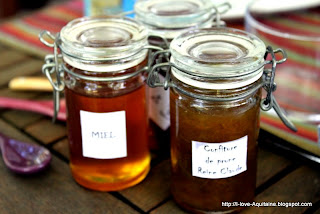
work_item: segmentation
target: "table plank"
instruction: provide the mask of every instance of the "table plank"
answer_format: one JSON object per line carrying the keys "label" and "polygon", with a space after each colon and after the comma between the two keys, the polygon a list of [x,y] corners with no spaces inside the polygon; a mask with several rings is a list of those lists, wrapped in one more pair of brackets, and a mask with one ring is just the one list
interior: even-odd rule
{"label": "table plank", "polygon": [[166,160],[152,168],[149,174],[145,180],[139,184],[135,186],[119,192],[121,194],[144,211],[146,212],[150,210],[166,199],[170,196],[170,190],[169,192],[170,186],[170,161]]}
{"label": "table plank", "polygon": [[280,172],[286,168],[290,165],[291,165],[291,161],[264,149],[259,149],[258,154],[258,162],[257,179],[256,186],[258,187],[260,186],[276,174]]}
{"label": "table plank", "polygon": [[187,214],[189,213],[183,210],[178,208],[176,204],[173,200],[171,200],[168,202],[151,212],[151,214],[161,214],[168,213],[173,214],[171,213],[178,214]]}
{"label": "table plank", "polygon": [[[315,203],[315,200],[319,200],[320,194],[320,172],[305,166],[302,166],[297,169],[263,192],[256,197],[255,201],[258,202],[310,202]],[[280,207],[267,207],[259,208],[255,207],[251,207],[243,212],[245,213],[281,213],[283,214],[288,213],[292,214],[296,213],[298,214],[302,213],[310,207],[296,207],[292,208]]]}
{"label": "table plank", "polygon": [[5,50],[1,50],[0,53],[0,67],[1,71],[2,69],[16,64],[24,60],[26,60],[30,59],[28,56],[20,52],[13,50],[7,49]]}
{"label": "table plank", "polygon": [[9,111],[5,111],[5,112],[1,114],[1,117],[13,124],[17,127],[22,129],[38,120],[39,120],[45,116],[35,113],[17,110],[11,110]]}
{"label": "table plank", "polygon": [[5,135],[12,138],[22,141],[24,141],[30,143],[34,143],[34,141],[29,137],[28,137],[21,132],[17,130],[11,126],[2,119],[0,117],[0,132]]}
{"label": "table plank", "polygon": [[68,160],[70,160],[69,148],[68,139],[66,138],[58,142],[53,145],[53,150],[57,151],[60,154],[65,158]]}
{"label": "table plank", "polygon": [[8,83],[13,77],[22,76],[33,75],[31,74],[41,73],[41,69],[43,64],[43,61],[41,60],[31,59],[30,57],[30,59],[21,63],[8,67],[4,67],[0,68],[0,86],[4,86],[8,84]]}
{"label": "table plank", "polygon": [[24,91],[15,91],[11,90],[5,86],[5,88],[0,89],[0,96],[3,97],[7,97],[23,99],[31,99],[37,97],[35,96],[39,96],[39,93]]}
{"label": "table plank", "polygon": [[25,131],[37,139],[46,144],[48,144],[60,139],[67,135],[67,131],[65,125],[58,123],[52,123],[50,118],[44,119],[39,121],[36,123],[30,125],[25,128]]}
{"label": "table plank", "polygon": [[[0,117],[1,117],[12,123],[16,126],[20,128],[24,128],[26,126],[43,117],[42,115],[25,111],[17,110],[10,110],[1,108],[0,111],[1,112]],[[0,96],[3,97],[11,97],[17,99],[33,99],[37,97],[38,95],[42,93],[33,92],[15,91],[13,91],[7,88],[2,88],[4,89],[0,89]]]}
{"label": "table plank", "polygon": [[[25,213],[62,213],[66,214],[71,213],[137,213],[136,211],[124,203],[108,193],[90,191],[83,188],[76,184],[72,178],[68,164],[53,156],[53,159],[49,168],[42,172],[34,175],[25,176],[14,174],[5,167],[2,160],[0,162],[0,214]],[[29,138],[0,119],[0,130],[13,137],[30,142],[30,138]]]}
{"label": "table plank", "polygon": [[[291,162],[278,155],[271,153],[271,152],[260,149],[259,149],[258,153],[258,157],[257,182],[256,186],[258,187],[277,174],[283,170],[290,165],[291,165]],[[152,213],[185,213],[182,211],[177,206],[173,201],[174,200],[169,201],[153,211]]]}

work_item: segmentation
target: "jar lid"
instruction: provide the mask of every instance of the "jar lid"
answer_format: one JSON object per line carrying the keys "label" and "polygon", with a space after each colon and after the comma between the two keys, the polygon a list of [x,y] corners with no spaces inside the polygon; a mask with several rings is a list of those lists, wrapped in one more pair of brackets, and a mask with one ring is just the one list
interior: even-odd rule
{"label": "jar lid", "polygon": [[140,21],[147,26],[150,35],[163,36],[166,38],[173,38],[182,32],[181,31],[189,28],[200,27],[211,27],[213,18],[214,12],[212,1],[204,0],[174,0],[176,1],[168,0],[139,0],[135,3],[134,10],[136,15],[136,19]]}
{"label": "jar lid", "polygon": [[[257,37],[244,31],[228,28],[211,28],[209,29],[201,29],[187,32],[175,38],[171,43],[170,47],[172,64],[174,64],[173,75],[181,81],[194,86],[213,89],[228,89],[241,87],[257,81],[261,76],[263,72],[264,57],[266,49],[265,44]],[[199,77],[206,78],[206,81],[200,81]]]}
{"label": "jar lid", "polygon": [[60,33],[60,42],[59,46],[65,59],[69,60],[68,63],[78,64],[75,62],[86,61],[115,61],[119,60],[126,61],[128,57],[139,57],[141,62],[145,57],[138,56],[142,51],[144,56],[147,50],[142,49],[148,44],[147,39],[147,33],[145,28],[137,21],[126,17],[105,17],[85,17],[76,19],[70,22],[64,27],[62,29]]}

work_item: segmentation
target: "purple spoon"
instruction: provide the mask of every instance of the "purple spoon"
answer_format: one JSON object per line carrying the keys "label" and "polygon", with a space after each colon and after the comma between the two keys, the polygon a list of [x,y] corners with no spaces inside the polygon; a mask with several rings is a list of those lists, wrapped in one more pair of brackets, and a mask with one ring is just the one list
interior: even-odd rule
{"label": "purple spoon", "polygon": [[37,145],[33,145],[10,138],[0,133],[0,146],[2,154],[2,157],[6,166],[11,170],[17,173],[22,174],[28,174],[35,173],[42,170],[50,163],[51,159],[51,155],[49,151],[45,148]]}

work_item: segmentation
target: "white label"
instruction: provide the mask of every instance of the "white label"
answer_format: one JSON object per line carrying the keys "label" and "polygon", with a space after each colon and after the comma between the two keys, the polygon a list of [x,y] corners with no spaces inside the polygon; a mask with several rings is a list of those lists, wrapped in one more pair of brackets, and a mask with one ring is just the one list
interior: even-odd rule
{"label": "white label", "polygon": [[100,159],[109,159],[122,158],[127,156],[127,150],[126,127],[126,120],[125,111],[112,112],[108,113],[96,113],[80,110],[81,129],[82,139],[82,148],[83,156],[86,157]]}
{"label": "white label", "polygon": [[247,170],[247,145],[248,137],[246,136],[239,139],[232,141],[221,143],[206,143],[202,142],[192,141],[192,175],[196,177],[215,179],[232,177],[243,172]]}
{"label": "white label", "polygon": [[[149,118],[150,118],[164,131],[168,129],[170,125],[170,94],[169,90],[165,90],[161,87],[156,87],[158,88],[148,88],[149,114]],[[164,78],[160,75],[159,75],[162,82]]]}

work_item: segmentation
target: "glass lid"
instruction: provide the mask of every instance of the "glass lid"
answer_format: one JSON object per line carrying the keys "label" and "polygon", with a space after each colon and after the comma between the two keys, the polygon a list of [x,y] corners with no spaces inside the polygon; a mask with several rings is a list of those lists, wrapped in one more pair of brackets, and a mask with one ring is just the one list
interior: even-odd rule
{"label": "glass lid", "polygon": [[201,29],[187,32],[174,39],[171,43],[170,49],[172,55],[171,60],[177,67],[187,71],[192,75],[215,78],[234,77],[242,76],[253,72],[261,67],[264,61],[264,56],[266,49],[265,44],[257,37],[244,31],[228,28],[211,28],[209,29]]}
{"label": "glass lid", "polygon": [[134,7],[137,19],[145,24],[161,28],[186,28],[190,27],[195,26],[212,18],[213,14],[213,6],[212,1],[204,0],[145,0],[138,0]]}
{"label": "glass lid", "polygon": [[60,46],[62,53],[72,57],[91,60],[115,59],[119,59],[133,55],[140,51],[147,43],[147,34],[145,28],[139,23],[133,19],[121,17],[85,17],[83,18],[75,19],[62,28],[60,35],[61,42]]}

